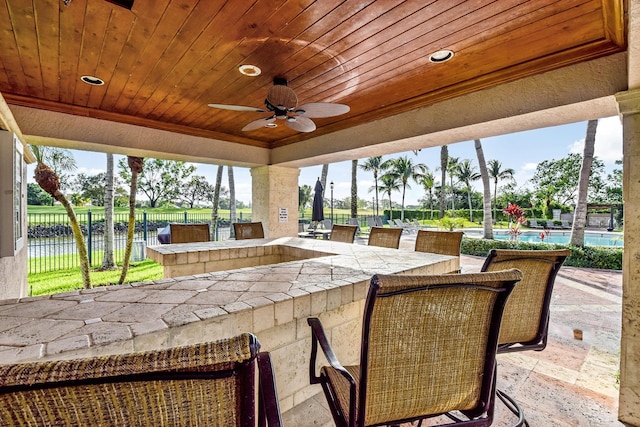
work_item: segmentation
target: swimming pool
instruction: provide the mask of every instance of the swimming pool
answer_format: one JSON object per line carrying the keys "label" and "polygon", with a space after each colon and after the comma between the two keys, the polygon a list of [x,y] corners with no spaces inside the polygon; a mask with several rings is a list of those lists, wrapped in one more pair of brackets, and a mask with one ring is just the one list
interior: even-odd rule
{"label": "swimming pool", "polygon": [[[571,231],[551,230],[549,234],[545,236],[543,240],[541,237],[541,231],[525,230],[519,237],[519,241],[526,242],[542,242],[556,244],[568,244],[570,239]],[[614,232],[602,232],[587,230],[585,232],[585,245],[590,246],[623,247],[623,234]],[[494,239],[499,240],[508,240],[510,236],[507,230],[494,230]],[[464,231],[468,237],[480,238],[483,234],[483,230],[474,229]]]}

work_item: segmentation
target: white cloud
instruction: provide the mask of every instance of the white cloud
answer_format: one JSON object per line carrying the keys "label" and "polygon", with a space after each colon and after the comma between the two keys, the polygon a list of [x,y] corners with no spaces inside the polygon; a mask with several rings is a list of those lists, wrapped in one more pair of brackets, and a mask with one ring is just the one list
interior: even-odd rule
{"label": "white cloud", "polygon": [[97,168],[93,168],[79,167],[75,172],[75,174],[83,173],[89,176],[93,176],[94,175],[105,172],[105,169]]}
{"label": "white cloud", "polygon": [[[622,126],[619,118],[616,116],[602,119],[599,119],[596,131],[596,135],[594,155],[601,160],[608,166],[613,166],[616,160],[622,159]],[[584,149],[584,137],[569,146],[569,153],[575,153],[582,154]]]}

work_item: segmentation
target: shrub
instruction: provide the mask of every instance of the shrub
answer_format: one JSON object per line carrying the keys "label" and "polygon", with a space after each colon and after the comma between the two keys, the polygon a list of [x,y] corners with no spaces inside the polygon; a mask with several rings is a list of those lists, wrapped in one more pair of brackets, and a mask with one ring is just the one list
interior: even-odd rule
{"label": "shrub", "polygon": [[537,243],[469,238],[465,237],[462,242],[461,252],[464,254],[485,257],[491,249],[509,249],[532,250],[563,249],[569,249],[572,253],[570,257],[565,261],[564,265],[568,266],[599,269],[622,270],[622,248],[611,248],[595,246],[591,246],[579,247],[570,245]]}

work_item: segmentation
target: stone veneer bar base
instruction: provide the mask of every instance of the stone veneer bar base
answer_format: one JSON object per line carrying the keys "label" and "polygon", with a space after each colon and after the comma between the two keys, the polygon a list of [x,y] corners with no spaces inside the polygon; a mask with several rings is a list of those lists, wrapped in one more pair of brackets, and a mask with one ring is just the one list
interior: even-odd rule
{"label": "stone veneer bar base", "polygon": [[[148,248],[149,256],[165,265],[165,275],[178,273],[191,275],[164,279],[148,283],[103,287],[50,296],[0,301],[0,363],[80,357],[164,348],[229,337],[247,331],[255,333],[262,344],[262,349],[272,353],[282,412],[287,410],[318,393],[319,389],[308,384],[308,362],[311,343],[307,317],[316,316],[321,319],[340,359],[345,363],[357,363],[360,337],[361,318],[368,284],[372,274],[435,274],[457,271],[460,259],[455,257],[310,239],[280,238],[168,245]],[[205,269],[215,269],[217,259],[227,268],[238,265],[254,265],[230,270],[197,273]],[[262,264],[273,261],[277,264]]]}

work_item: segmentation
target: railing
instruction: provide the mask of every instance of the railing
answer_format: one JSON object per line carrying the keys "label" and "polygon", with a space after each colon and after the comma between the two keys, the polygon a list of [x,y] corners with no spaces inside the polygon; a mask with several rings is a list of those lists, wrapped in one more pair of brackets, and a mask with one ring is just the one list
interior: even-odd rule
{"label": "railing", "polygon": [[[80,265],[76,244],[72,232],[68,216],[64,213],[54,214],[31,213],[27,215],[28,237],[28,273],[32,274],[76,268]],[[157,234],[170,223],[206,223],[211,225],[211,215],[204,213],[175,212],[169,213],[148,213],[145,211],[136,213],[132,261],[136,261],[136,249],[140,250],[144,259],[144,247],[148,245],[159,245]],[[86,243],[91,268],[101,268],[104,251],[104,214],[89,211],[85,214],[76,214]],[[121,264],[124,257],[128,224],[128,213],[114,214],[114,259],[117,264]],[[218,224],[211,240],[218,241],[230,239],[230,218],[218,217]],[[349,214],[337,213],[333,217],[335,224],[348,224]],[[367,215],[359,215],[358,222],[361,227],[367,227]],[[238,216],[238,221],[250,221],[252,215],[245,213]],[[310,221],[302,214],[299,220]],[[330,215],[326,215],[325,219],[330,219]]]}
{"label": "railing", "polygon": [[[73,236],[68,216],[64,214],[27,214],[28,236],[28,270],[30,274],[75,268],[80,265],[75,240]],[[211,225],[211,214],[185,212],[169,213],[149,213],[145,212],[136,213],[133,258],[136,248],[143,250],[145,246],[159,244],[157,236],[159,231],[171,223],[206,223]],[[101,267],[104,251],[104,214],[90,212],[76,215],[81,228],[87,247],[90,266],[95,269]],[[114,254],[115,262],[121,264],[124,256],[129,213],[114,214]],[[218,217],[218,226],[212,236],[212,240],[227,240],[230,236],[229,218]],[[250,215],[239,215],[238,220],[250,220]]]}

